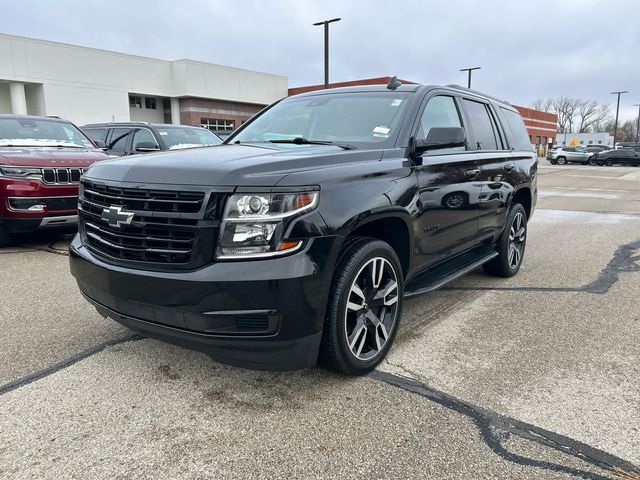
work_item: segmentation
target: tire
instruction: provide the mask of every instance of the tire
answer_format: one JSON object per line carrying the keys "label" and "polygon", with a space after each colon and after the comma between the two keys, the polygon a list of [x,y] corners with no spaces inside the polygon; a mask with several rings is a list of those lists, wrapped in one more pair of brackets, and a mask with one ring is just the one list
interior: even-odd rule
{"label": "tire", "polygon": [[588,165],[588,162],[581,162],[581,164],[585,166]]}
{"label": "tire", "polygon": [[462,209],[468,205],[467,197],[465,193],[461,192],[453,192],[444,196],[442,200],[442,207],[449,209]]}
{"label": "tire", "polygon": [[565,157],[559,157],[556,159],[556,163],[559,165],[565,165],[566,161]]}
{"label": "tire", "polygon": [[348,375],[362,375],[372,371],[385,356],[392,344],[397,332],[402,310],[404,290],[404,282],[401,264],[395,251],[385,242],[373,238],[360,237],[348,240],[337,263],[329,295],[319,359],[320,363],[337,372]]}
{"label": "tire", "polygon": [[609,159],[610,160],[606,160],[604,163],[605,166],[613,166],[613,161]]}
{"label": "tire", "polygon": [[483,266],[485,272],[493,276],[506,277],[511,277],[518,273],[521,266],[525,251],[526,246],[527,226],[527,216],[524,207],[518,203],[514,203],[511,207],[505,223],[505,227],[496,244],[496,249],[499,255]]}
{"label": "tire", "polygon": [[0,247],[5,247],[10,245],[12,241],[12,237],[11,232],[9,232],[0,222]]}

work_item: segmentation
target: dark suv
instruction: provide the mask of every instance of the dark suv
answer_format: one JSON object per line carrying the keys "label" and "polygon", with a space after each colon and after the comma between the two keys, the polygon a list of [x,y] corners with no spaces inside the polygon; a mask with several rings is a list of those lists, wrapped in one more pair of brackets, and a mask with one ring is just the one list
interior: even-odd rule
{"label": "dark suv", "polygon": [[287,98],[262,111],[215,149],[198,149],[108,161],[93,166],[82,179],[79,234],[70,247],[71,270],[84,296],[100,313],[146,335],[204,351],[220,361],[256,369],[288,369],[312,366],[319,360],[331,368],[347,374],[362,374],[373,369],[388,351],[397,332],[404,298],[433,290],[481,265],[491,275],[510,277],[519,271],[525,250],[528,223],[535,207],[537,191],[537,161],[522,119],[513,106],[465,88],[393,84],[317,91]]}
{"label": "dark suv", "polygon": [[216,134],[205,128],[189,126],[168,124],[153,124],[142,122],[120,122],[118,123],[101,123],[84,125],[80,128],[98,145],[104,149],[109,155],[120,156],[154,152],[166,150],[172,150],[217,145],[223,142]]}

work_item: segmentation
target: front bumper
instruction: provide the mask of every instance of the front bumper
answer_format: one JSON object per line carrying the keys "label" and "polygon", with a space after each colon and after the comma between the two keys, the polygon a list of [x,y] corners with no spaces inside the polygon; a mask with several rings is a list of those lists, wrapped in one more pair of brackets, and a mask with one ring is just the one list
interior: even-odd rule
{"label": "front bumper", "polygon": [[[60,185],[48,185],[35,180],[29,180],[6,177],[0,177],[0,223],[11,232],[29,232],[41,227],[64,226],[71,226],[77,223],[78,184]],[[39,210],[29,210],[28,207],[31,201],[44,207]]]}
{"label": "front bumper", "polygon": [[317,360],[332,270],[332,255],[335,237],[323,237],[312,239],[303,251],[289,256],[265,260],[215,263],[194,271],[157,272],[127,268],[107,263],[91,253],[76,236],[70,247],[70,267],[82,293],[101,314],[145,335],[207,353],[221,362],[247,368],[270,370],[289,370],[313,366]]}

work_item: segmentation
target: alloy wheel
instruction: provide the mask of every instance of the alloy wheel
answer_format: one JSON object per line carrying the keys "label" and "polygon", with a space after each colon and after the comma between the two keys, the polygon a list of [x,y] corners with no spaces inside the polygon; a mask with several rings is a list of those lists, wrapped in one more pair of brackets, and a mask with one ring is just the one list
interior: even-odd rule
{"label": "alloy wheel", "polygon": [[524,216],[520,211],[514,217],[510,230],[509,236],[508,261],[510,268],[515,269],[519,266],[523,256],[526,237],[526,222]]}
{"label": "alloy wheel", "polygon": [[352,283],[348,296],[345,311],[345,334],[349,351],[359,360],[368,361],[379,355],[391,337],[397,322],[398,306],[398,277],[394,268],[387,259],[380,257],[373,257],[359,271]]}
{"label": "alloy wheel", "polygon": [[458,209],[464,206],[464,196],[461,194],[454,194],[447,197],[447,198],[445,202],[446,206],[451,209]]}

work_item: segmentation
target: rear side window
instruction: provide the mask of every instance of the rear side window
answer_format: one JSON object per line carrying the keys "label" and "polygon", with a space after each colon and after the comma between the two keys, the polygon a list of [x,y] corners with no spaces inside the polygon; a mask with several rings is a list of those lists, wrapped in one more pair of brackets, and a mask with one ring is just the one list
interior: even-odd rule
{"label": "rear side window", "polygon": [[86,135],[93,140],[98,140],[104,142],[106,141],[107,129],[105,128],[102,128],[98,129],[85,129],[83,130]]}
{"label": "rear side window", "polygon": [[497,150],[498,146],[492,120],[486,104],[466,99],[463,99],[464,109],[469,119],[471,129],[473,137],[469,143],[472,149],[483,150]]}
{"label": "rear side window", "polygon": [[510,133],[510,143],[513,150],[530,151],[531,149],[531,145],[528,133],[522,117],[516,112],[500,107],[507,124],[507,129]]}

